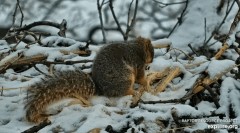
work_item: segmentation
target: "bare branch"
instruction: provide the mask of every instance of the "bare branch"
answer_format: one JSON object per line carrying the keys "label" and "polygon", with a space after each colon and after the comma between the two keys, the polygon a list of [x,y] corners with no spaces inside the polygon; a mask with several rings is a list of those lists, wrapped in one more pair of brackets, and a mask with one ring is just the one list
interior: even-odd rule
{"label": "bare branch", "polygon": [[124,33],[118,20],[113,9],[113,0],[109,0],[109,6],[114,19],[117,25],[118,29],[122,35],[123,37],[124,40],[125,38],[125,33]]}
{"label": "bare branch", "polygon": [[[15,31],[19,31],[28,30],[34,27],[43,25],[50,26],[60,29],[61,25],[60,27],[60,24],[48,21],[36,21],[38,22],[34,22],[28,25],[23,26],[25,27],[15,28]],[[9,30],[12,31],[14,30]]]}
{"label": "bare branch", "polygon": [[102,7],[104,3],[105,0],[102,0],[101,6],[100,4],[100,0],[97,0],[97,3],[99,16],[101,27],[103,37],[103,41],[104,43],[107,42],[106,35],[105,36],[105,31],[103,23],[102,12]]}
{"label": "bare branch", "polygon": [[37,132],[47,126],[51,124],[51,121],[50,120],[46,120],[42,122],[41,123],[26,130],[21,133],[33,133]]}
{"label": "bare branch", "polygon": [[215,34],[216,33],[217,33],[222,26],[225,22],[225,21],[232,9],[235,2],[236,1],[233,1],[229,9],[229,4],[230,0],[228,2],[227,10],[226,8],[226,13],[222,21],[218,27],[214,30],[212,34],[205,43],[204,45],[208,44],[211,39],[212,39]]}
{"label": "bare branch", "polygon": [[18,2],[20,1],[17,0],[16,6],[13,14],[12,27],[14,26],[16,18],[16,15],[18,7]]}
{"label": "bare branch", "polygon": [[35,63],[33,66],[37,71],[46,76],[50,76],[46,74],[39,69],[36,65]]}
{"label": "bare branch", "polygon": [[128,38],[129,33],[133,28],[136,22],[136,17],[138,5],[138,0],[136,0],[134,13],[132,21],[131,22],[129,26],[129,22],[130,16],[129,18],[130,14],[131,6],[134,0],[132,0],[132,2],[130,4],[128,14],[128,19],[126,33],[124,39],[125,40],[129,39]]}
{"label": "bare branch", "polygon": [[167,38],[169,38],[174,31],[178,25],[181,25],[183,21],[183,17],[185,14],[186,10],[188,6],[189,0],[187,0],[183,3],[185,3],[185,6],[179,18],[178,19],[177,23],[175,24],[173,28],[168,35]]}
{"label": "bare branch", "polygon": [[206,29],[206,16],[204,19],[204,45],[206,41],[207,32]]}
{"label": "bare branch", "polygon": [[195,55],[196,53],[196,56],[199,56],[199,54],[195,51],[191,45],[192,44],[188,44],[188,46],[192,51]]}

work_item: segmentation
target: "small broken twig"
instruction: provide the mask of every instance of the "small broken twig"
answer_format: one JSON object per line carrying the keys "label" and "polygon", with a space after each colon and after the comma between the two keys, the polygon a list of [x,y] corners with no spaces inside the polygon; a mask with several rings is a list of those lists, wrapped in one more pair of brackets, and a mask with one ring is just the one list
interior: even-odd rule
{"label": "small broken twig", "polygon": [[26,130],[21,133],[33,133],[37,132],[47,126],[51,124],[51,121],[50,120],[46,120],[42,122],[41,123]]}

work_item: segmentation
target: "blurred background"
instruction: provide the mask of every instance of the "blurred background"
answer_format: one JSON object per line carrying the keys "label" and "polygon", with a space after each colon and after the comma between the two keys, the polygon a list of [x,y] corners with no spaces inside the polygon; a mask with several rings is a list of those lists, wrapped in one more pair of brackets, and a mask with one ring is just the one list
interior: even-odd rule
{"label": "blurred background", "polygon": [[[94,42],[102,42],[103,40],[99,15],[98,5],[97,4],[98,0],[36,0],[19,0],[20,4],[24,17],[23,25],[32,23],[35,21],[43,21],[45,20],[60,23],[65,18],[67,22],[67,27],[66,36],[74,39],[80,41],[86,41],[91,40]],[[178,17],[181,15],[182,11],[186,5],[186,0],[139,0],[138,2],[136,18],[136,22],[134,26],[129,34],[129,38],[141,35],[141,36],[148,37],[154,40],[166,37],[168,37],[170,32],[178,20]],[[108,0],[100,0],[99,3],[100,3],[103,23],[105,30],[106,36],[106,40],[109,41],[123,40],[122,36],[117,27],[110,9]],[[136,2],[135,1],[129,0],[114,0],[113,3],[114,11],[123,31],[126,31],[127,25],[129,22],[130,24],[134,14]],[[2,38],[6,33],[12,25],[13,21],[13,16],[16,6],[17,0],[0,0],[0,38]],[[33,30],[37,30],[51,33],[52,35],[56,34],[58,29],[53,28],[44,26],[45,27],[38,27]],[[21,12],[18,10],[16,14],[15,26],[19,26],[21,19]]]}

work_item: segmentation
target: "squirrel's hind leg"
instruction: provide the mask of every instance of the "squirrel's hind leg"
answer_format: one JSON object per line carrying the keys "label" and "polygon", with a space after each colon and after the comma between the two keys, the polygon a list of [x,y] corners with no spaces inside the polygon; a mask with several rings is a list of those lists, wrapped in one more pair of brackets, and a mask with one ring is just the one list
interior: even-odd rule
{"label": "squirrel's hind leg", "polygon": [[136,78],[135,80],[135,75],[132,73],[133,74],[129,75],[129,79],[130,83],[129,81],[130,85],[129,83],[129,89],[128,87],[125,95],[132,95],[132,100],[131,107],[135,107],[138,103],[142,95],[141,95],[139,91],[134,90],[134,85]]}
{"label": "squirrel's hind leg", "polygon": [[130,84],[129,83],[129,87],[128,87],[126,92],[125,95],[135,95],[136,91],[134,90],[135,76],[136,75],[133,74],[129,75],[128,79]]}
{"label": "squirrel's hind leg", "polygon": [[78,104],[82,105],[83,107],[87,107],[91,106],[91,103],[86,99],[81,96],[76,94],[76,95],[71,96],[74,98],[77,98],[69,103],[68,102],[68,106]]}

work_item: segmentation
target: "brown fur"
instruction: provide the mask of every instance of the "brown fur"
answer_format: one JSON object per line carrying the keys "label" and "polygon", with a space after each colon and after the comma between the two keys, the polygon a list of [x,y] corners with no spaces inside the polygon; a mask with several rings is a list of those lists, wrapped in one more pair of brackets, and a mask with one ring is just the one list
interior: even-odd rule
{"label": "brown fur", "polygon": [[96,92],[100,95],[111,96],[109,97],[116,96],[121,96],[131,94],[131,96],[134,92],[133,84],[136,82],[143,85],[147,85],[147,81],[145,77],[145,68],[146,64],[151,63],[153,59],[154,54],[153,47],[150,40],[140,37],[139,36],[136,40],[127,44],[111,44],[104,47],[100,50],[95,59],[92,70],[92,76],[93,80],[96,85]]}
{"label": "brown fur", "polygon": [[95,90],[95,86],[90,77],[86,74],[80,71],[67,71],[65,72],[58,72],[55,76],[51,77],[49,77],[45,80],[35,84],[28,89],[27,103],[25,107],[26,109],[26,117],[28,121],[38,123],[46,119],[47,119],[47,115],[43,114],[47,106],[55,101],[65,98],[69,97],[72,98],[76,98],[80,97],[86,99],[93,95]]}
{"label": "brown fur", "polygon": [[88,75],[80,71],[73,71],[59,72],[54,76],[35,84],[29,88],[26,106],[26,117],[28,121],[38,123],[48,118],[48,116],[44,114],[44,112],[47,106],[55,101],[65,98],[70,97],[81,99],[87,99],[93,95],[96,90],[97,95],[112,96],[134,95],[135,93],[133,86],[135,82],[146,86],[147,82],[145,76],[145,65],[152,62],[154,54],[153,48],[150,40],[144,38],[138,37],[136,40],[127,44],[111,44],[102,48],[97,55],[94,61],[92,71],[92,78]]}

